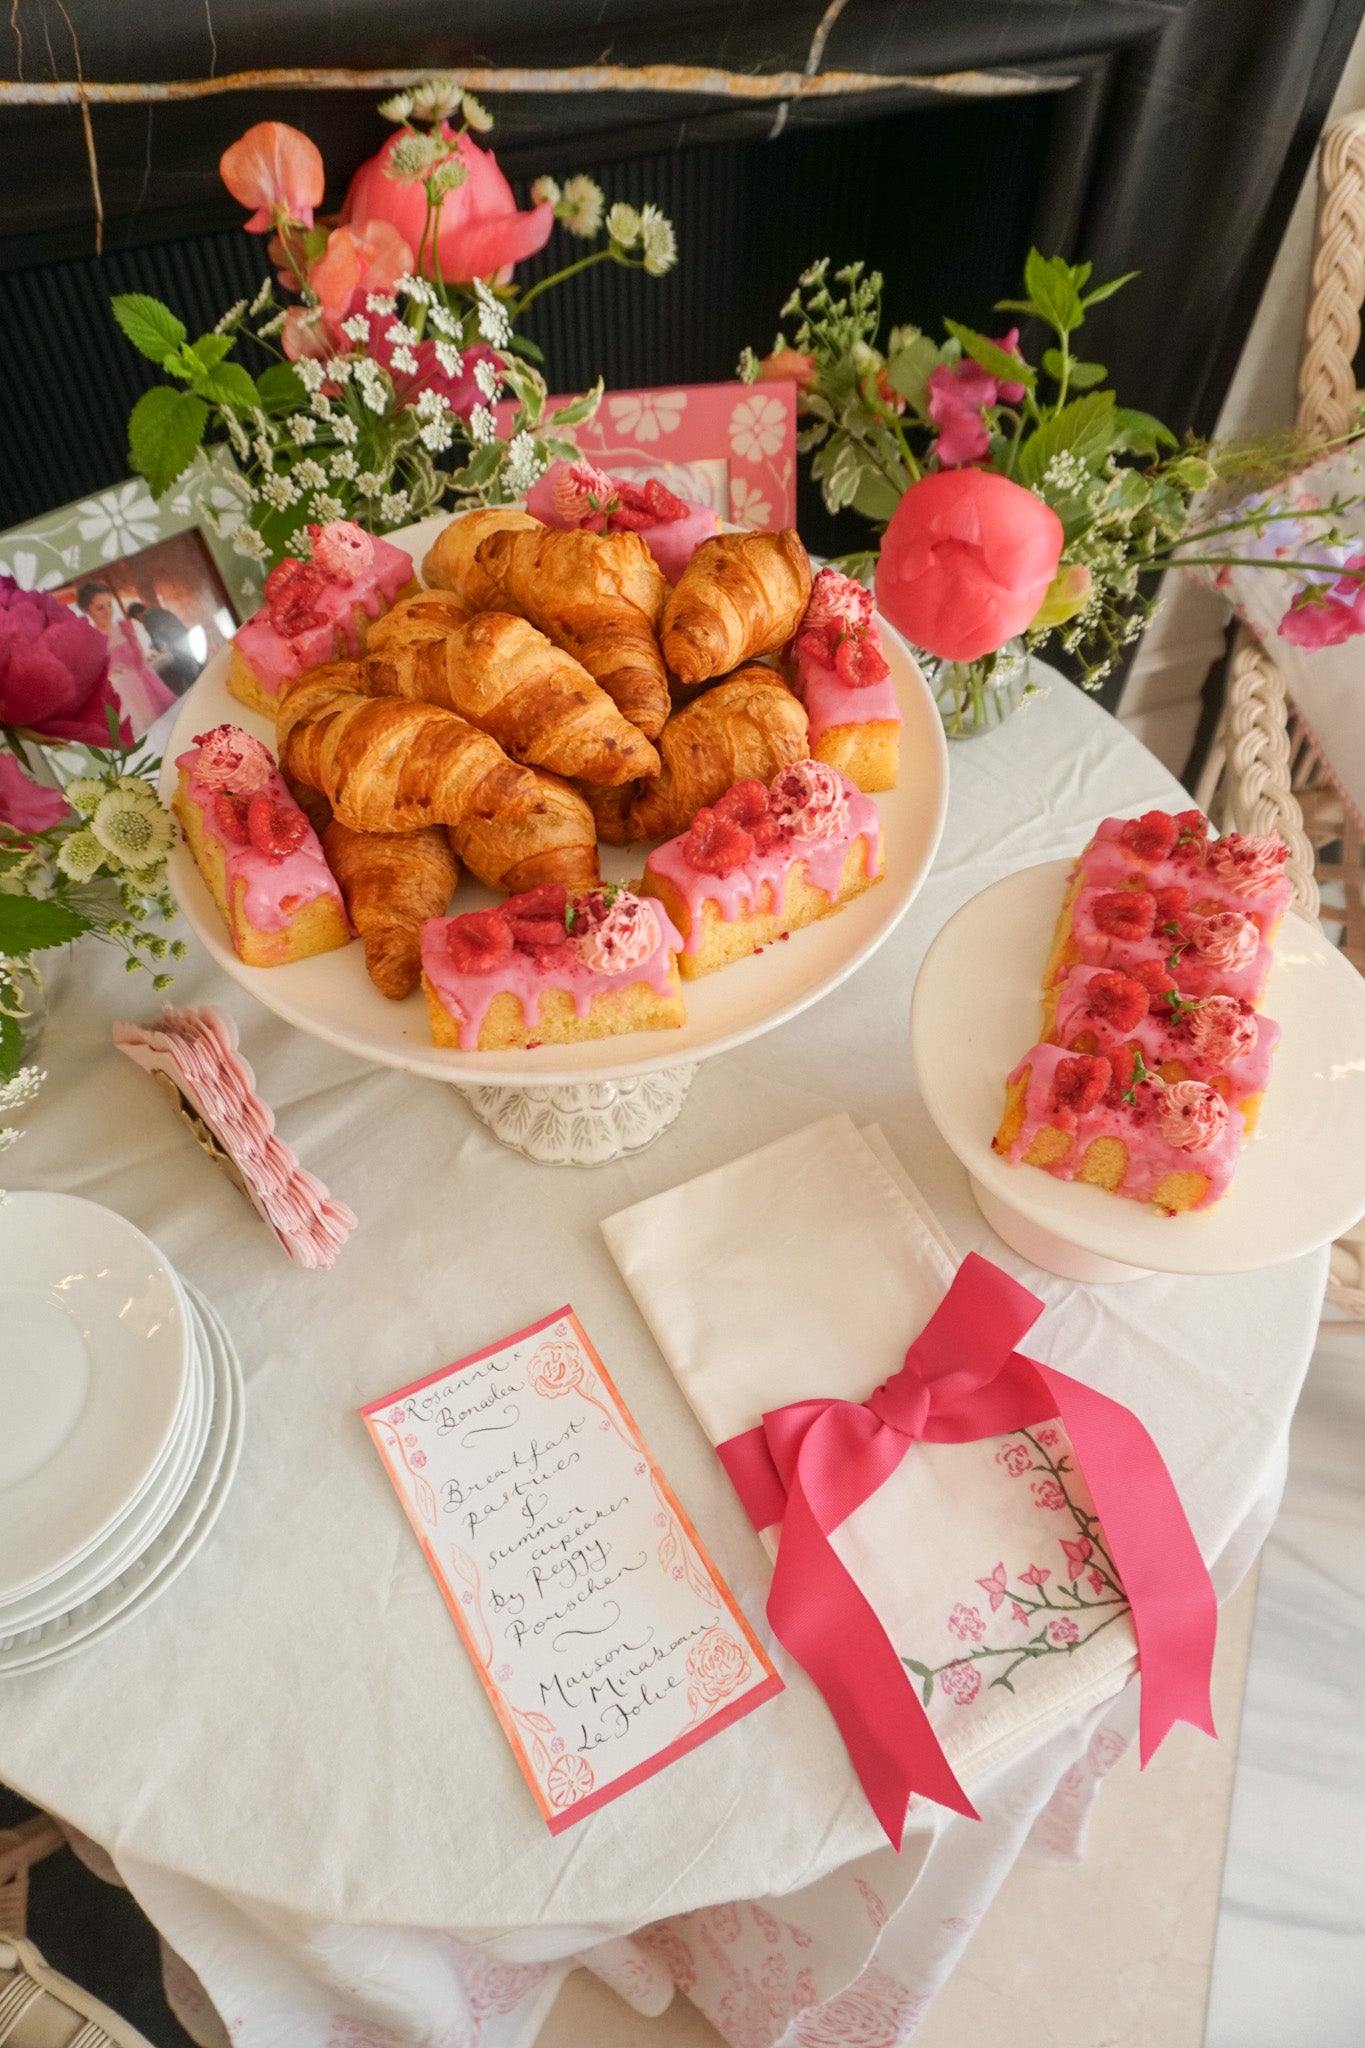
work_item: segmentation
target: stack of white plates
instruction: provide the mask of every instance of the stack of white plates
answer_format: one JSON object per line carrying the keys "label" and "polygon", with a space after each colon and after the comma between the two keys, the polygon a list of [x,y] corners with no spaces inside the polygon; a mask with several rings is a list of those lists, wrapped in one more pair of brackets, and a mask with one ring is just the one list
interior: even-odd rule
{"label": "stack of white plates", "polygon": [[0,1210],[0,1673],[44,1667],[108,1636],[168,1586],[203,1542],[222,1508],[239,1457],[244,1417],[244,1384],[233,1345],[215,1312],[150,1242],[121,1216],[71,1195],[13,1192]]}

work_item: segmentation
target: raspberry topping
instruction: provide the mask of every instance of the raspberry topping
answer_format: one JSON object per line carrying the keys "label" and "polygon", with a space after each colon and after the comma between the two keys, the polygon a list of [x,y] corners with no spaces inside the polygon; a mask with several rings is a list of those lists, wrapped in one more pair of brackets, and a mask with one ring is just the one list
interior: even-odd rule
{"label": "raspberry topping", "polygon": [[1112,1077],[1105,1091],[1105,1100],[1113,1108],[1127,1103],[1132,1107],[1138,1082],[1146,1078],[1146,1068],[1141,1056],[1140,1049],[1126,1042],[1118,1041],[1104,1046],[1104,1056],[1108,1061]]}
{"label": "raspberry topping", "polygon": [[827,566],[819,571],[812,587],[811,599],[794,641],[795,650],[834,668],[840,680],[850,687],[864,687],[884,680],[890,671],[877,637],[872,594],[864,585]]}
{"label": "raspberry topping", "polygon": [[684,501],[666,488],[657,478],[650,478],[641,486],[616,477],[611,480],[618,503],[607,520],[608,530],[643,530],[654,525],[673,522],[686,516],[688,508]]}
{"label": "raspberry topping", "polygon": [[1093,1014],[1102,1019],[1116,1032],[1125,1033],[1133,1030],[1147,1013],[1150,1005],[1149,991],[1141,982],[1125,974],[1106,971],[1093,975],[1088,986],[1088,1007]]}
{"label": "raspberry topping", "polygon": [[281,861],[303,844],[310,829],[305,815],[297,806],[273,799],[267,791],[260,791],[250,799],[245,816],[250,844],[272,862]]}
{"label": "raspberry topping", "polygon": [[563,918],[546,917],[537,918],[518,917],[505,919],[517,950],[542,958],[562,948],[567,951],[568,940]]}
{"label": "raspberry topping", "polygon": [[772,814],[768,789],[760,780],[754,778],[735,784],[718,801],[714,808],[717,818],[736,825],[750,834],[757,849],[764,852],[782,835],[781,821]]}
{"label": "raspberry topping", "polygon": [[834,838],[847,830],[849,817],[849,787],[837,770],[824,763],[808,758],[793,763],[779,771],[770,786],[771,807],[784,832],[799,840]]}
{"label": "raspberry topping", "polygon": [[216,826],[224,838],[236,845],[245,846],[251,843],[247,820],[247,798],[224,791],[214,793],[212,804],[212,816]]}
{"label": "raspberry topping", "polygon": [[746,864],[754,855],[755,843],[752,835],[736,823],[719,815],[715,809],[704,807],[696,813],[684,842],[683,853],[696,869],[723,876]]}
{"label": "raspberry topping", "polygon": [[468,974],[490,974],[512,955],[513,935],[508,922],[498,910],[488,909],[464,914],[452,920],[447,931],[447,951],[457,972]]}
{"label": "raspberry topping", "polygon": [[286,639],[324,624],[324,615],[317,607],[316,601],[324,588],[324,579],[321,569],[290,555],[278,563],[265,581],[265,606],[272,628]]}
{"label": "raspberry topping", "polygon": [[1156,923],[1157,905],[1155,897],[1145,890],[1108,892],[1095,898],[1091,906],[1094,923],[1100,931],[1113,938],[1130,942],[1140,941],[1150,936]]}
{"label": "raspberry topping", "polygon": [[1051,1104],[1053,1111],[1067,1111],[1079,1118],[1098,1105],[1110,1085],[1112,1072],[1109,1060],[1099,1055],[1066,1057],[1058,1062],[1053,1078]]}
{"label": "raspberry topping", "polygon": [[1156,862],[1168,857],[1175,847],[1179,833],[1179,827],[1175,818],[1164,812],[1150,811],[1139,818],[1125,823],[1120,834],[1123,844],[1139,858],[1151,862]]}
{"label": "raspberry topping", "polygon": [[1131,978],[1141,984],[1155,1001],[1162,1002],[1175,987],[1172,975],[1164,960],[1146,959],[1135,963],[1131,969]]}
{"label": "raspberry topping", "polygon": [[1178,861],[1195,864],[1202,863],[1206,849],[1209,826],[1207,818],[1198,810],[1192,809],[1176,814],[1174,821],[1178,832],[1178,839],[1172,857]]}
{"label": "raspberry topping", "polygon": [[374,542],[354,521],[339,520],[324,525],[310,524],[307,529],[312,545],[312,562],[323,575],[337,582],[350,583],[367,572],[374,563]]}
{"label": "raspberry topping", "polygon": [[555,919],[563,932],[568,893],[564,884],[541,884],[530,890],[508,897],[501,907],[501,914],[510,921],[522,920]]}

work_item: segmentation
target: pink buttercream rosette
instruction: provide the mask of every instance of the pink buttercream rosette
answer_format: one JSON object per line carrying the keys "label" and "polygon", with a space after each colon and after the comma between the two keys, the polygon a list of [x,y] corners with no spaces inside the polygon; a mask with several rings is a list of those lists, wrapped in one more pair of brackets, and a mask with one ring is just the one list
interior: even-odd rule
{"label": "pink buttercream rosette", "polygon": [[168,1005],[153,1026],[118,1021],[113,1027],[114,1044],[146,1072],[167,1074],[212,1132],[241,1175],[248,1197],[294,1264],[311,1269],[330,1267],[358,1219],[345,1204],[337,1202],[276,1133],[273,1112],[256,1092],[253,1070],[239,1053],[237,1028],[229,1017],[211,1008],[178,1010]]}

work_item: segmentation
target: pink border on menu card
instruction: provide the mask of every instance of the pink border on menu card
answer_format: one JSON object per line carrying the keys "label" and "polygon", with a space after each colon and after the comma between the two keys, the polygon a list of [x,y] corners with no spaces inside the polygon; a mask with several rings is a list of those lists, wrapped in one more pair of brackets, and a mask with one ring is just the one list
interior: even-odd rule
{"label": "pink border on menu card", "polygon": [[[653,1456],[600,1357],[571,1306],[565,1305],[529,1326],[360,1407],[359,1412],[395,1487],[447,1607],[550,1833],[556,1835],[654,1775],[786,1688]],[[562,1810],[548,1803],[529,1760],[510,1706],[500,1690],[464,1616],[462,1604],[420,1524],[407,1489],[401,1483],[373,1418],[426,1388],[542,1332],[562,1319],[569,1322],[623,1423],[646,1460],[655,1492],[666,1502],[709,1575],[721,1601],[758,1667],[766,1674],[762,1681],[648,1758]]]}

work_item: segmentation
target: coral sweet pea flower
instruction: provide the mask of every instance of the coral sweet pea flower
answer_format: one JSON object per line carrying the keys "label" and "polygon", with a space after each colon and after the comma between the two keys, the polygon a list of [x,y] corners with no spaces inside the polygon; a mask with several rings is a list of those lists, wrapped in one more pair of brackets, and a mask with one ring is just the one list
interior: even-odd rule
{"label": "coral sweet pea flower", "polygon": [[793,381],[800,390],[806,388],[815,381],[816,367],[813,355],[789,347],[775,349],[759,360],[758,375],[760,380]]}
{"label": "coral sweet pea flower", "polygon": [[[436,243],[441,277],[452,284],[492,277],[504,283],[514,265],[540,250],[549,238],[554,222],[553,202],[548,198],[528,211],[518,211],[512,191],[492,152],[480,149],[466,134],[455,138],[443,123],[440,133],[455,144],[467,172],[466,182],[443,197]],[[391,136],[379,152],[356,170],[342,210],[342,220],[387,221],[417,250],[421,244],[427,209],[426,192],[420,179],[403,185],[387,175],[386,167],[402,133]],[[424,264],[431,269],[430,252],[424,252]]]}
{"label": "coral sweet pea flower", "polygon": [[320,300],[320,309],[290,308],[282,335],[283,352],[293,361],[305,356],[328,356],[347,347],[340,324],[354,312],[362,309],[368,293],[389,293],[397,280],[411,270],[414,260],[411,247],[387,221],[367,221],[334,229],[328,236],[325,251],[308,266],[307,281]]}
{"label": "coral sweet pea flower", "polygon": [[878,607],[915,645],[943,659],[967,663],[997,650],[1031,623],[1058,569],[1064,534],[1058,515],[1034,494],[995,472],[965,468],[943,470],[920,479],[905,492],[886,530],[875,575]]}
{"label": "coral sweet pea flower", "polygon": [[251,126],[220,158],[220,174],[231,195],[242,205],[255,209],[243,225],[248,232],[268,233],[282,217],[311,228],[315,209],[322,202],[325,186],[324,162],[314,142],[290,125],[268,120]]}

